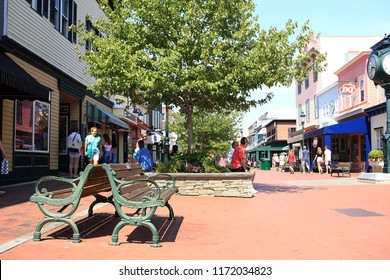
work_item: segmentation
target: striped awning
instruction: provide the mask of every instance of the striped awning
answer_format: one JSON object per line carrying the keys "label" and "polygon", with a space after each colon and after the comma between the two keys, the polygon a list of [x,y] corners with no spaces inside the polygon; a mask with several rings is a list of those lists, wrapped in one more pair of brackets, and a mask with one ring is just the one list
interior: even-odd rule
{"label": "striped awning", "polygon": [[112,113],[97,106],[89,102],[87,104],[87,109],[88,121],[90,122],[94,122],[111,123],[121,128],[128,129],[129,129],[129,127],[127,123],[123,121],[117,116]]}
{"label": "striped awning", "polygon": [[4,53],[0,53],[0,99],[8,99],[12,100],[19,99],[33,100],[50,101],[50,96],[51,90],[41,84],[9,57]]}

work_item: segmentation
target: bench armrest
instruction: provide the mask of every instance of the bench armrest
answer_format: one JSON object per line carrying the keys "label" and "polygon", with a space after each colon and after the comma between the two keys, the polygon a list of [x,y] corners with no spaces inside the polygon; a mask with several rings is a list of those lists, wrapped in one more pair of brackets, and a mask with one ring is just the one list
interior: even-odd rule
{"label": "bench armrest", "polygon": [[[139,179],[131,181],[122,181],[117,185],[112,186],[112,193],[114,197],[114,203],[119,202],[121,205],[132,208],[142,208],[156,206],[164,206],[165,202],[161,198],[161,193],[162,191],[160,187],[155,181],[148,179]],[[121,194],[121,189],[125,187],[129,187],[138,185],[139,184],[148,184],[147,192],[142,193],[138,196],[136,200],[128,199],[124,198]]]}
{"label": "bench armrest", "polygon": [[176,180],[174,176],[170,174],[164,173],[156,173],[148,176],[147,179],[158,180],[166,181],[164,182],[166,183],[162,186],[160,187],[164,188],[175,187],[176,185]]}
{"label": "bench armrest", "polygon": [[[35,184],[35,192],[30,198],[30,202],[35,202],[41,204],[46,204],[54,206],[62,206],[72,204],[75,200],[79,200],[85,183],[90,171],[94,165],[89,164],[84,171],[80,173],[80,177],[75,179],[64,178],[55,176],[45,176],[39,179]],[[55,189],[51,191],[50,189]]]}
{"label": "bench armrest", "polygon": [[[64,205],[65,201],[71,199],[71,200],[77,197],[77,192],[74,191],[77,189],[77,184],[78,179],[70,179],[53,176],[44,176],[38,180],[35,184],[35,193],[30,197],[30,201],[39,203],[43,203],[51,205]],[[60,198],[56,198],[56,194],[60,194],[63,193],[69,193],[70,195]],[[49,190],[54,188],[59,185],[63,185],[60,189],[56,190]]]}

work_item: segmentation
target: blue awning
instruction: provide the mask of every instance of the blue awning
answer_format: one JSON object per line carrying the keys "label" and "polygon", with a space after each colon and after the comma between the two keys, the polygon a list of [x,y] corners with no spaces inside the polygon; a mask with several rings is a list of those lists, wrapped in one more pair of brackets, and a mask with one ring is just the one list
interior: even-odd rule
{"label": "blue awning", "polygon": [[361,117],[356,119],[344,122],[329,126],[325,127],[324,128],[324,134],[367,134],[367,128],[366,119],[365,117]]}
{"label": "blue awning", "polygon": [[304,138],[307,139],[315,137],[322,135],[337,134],[367,134],[368,132],[367,128],[366,117],[362,117],[356,119],[344,122],[329,126],[324,127],[308,133],[305,133]]}

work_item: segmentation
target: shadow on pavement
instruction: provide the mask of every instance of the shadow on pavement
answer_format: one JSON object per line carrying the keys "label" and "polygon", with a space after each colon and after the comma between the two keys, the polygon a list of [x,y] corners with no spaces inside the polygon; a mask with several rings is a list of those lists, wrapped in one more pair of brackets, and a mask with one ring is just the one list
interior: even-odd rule
{"label": "shadow on pavement", "polygon": [[[113,230],[120,219],[111,213],[97,213],[90,217],[86,217],[77,221],[76,223],[79,229],[81,240],[97,238],[107,236],[111,236]],[[177,216],[174,221],[168,220],[166,216],[158,216],[154,215],[151,222],[157,227],[161,242],[175,242],[179,230],[185,217]],[[150,244],[152,243],[152,234],[149,228],[142,226],[135,227],[130,225],[123,227],[119,233],[121,235],[126,234],[127,240],[122,237],[119,242],[143,243]],[[42,241],[53,238],[56,239],[71,239],[73,234],[72,229],[67,225],[56,231],[51,233],[47,236],[42,238]]]}
{"label": "shadow on pavement", "polygon": [[34,184],[26,184],[24,185],[4,188],[0,189],[5,192],[0,196],[0,209],[2,208],[11,206],[26,202],[28,202],[30,197],[34,192]]}
{"label": "shadow on pavement", "polygon": [[305,191],[317,189],[316,190],[320,189],[318,187],[304,186],[306,187],[298,186],[293,186],[295,185],[287,186],[278,185],[264,184],[254,183],[253,186],[259,193],[265,193],[269,194],[280,193],[301,193]]}

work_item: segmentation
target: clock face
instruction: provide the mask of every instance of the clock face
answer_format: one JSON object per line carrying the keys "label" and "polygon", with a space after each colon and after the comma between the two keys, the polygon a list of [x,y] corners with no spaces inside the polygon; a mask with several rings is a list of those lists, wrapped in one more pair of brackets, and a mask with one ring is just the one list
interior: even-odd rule
{"label": "clock face", "polygon": [[382,61],[382,65],[383,69],[386,74],[390,75],[390,53],[387,53],[384,57]]}
{"label": "clock face", "polygon": [[377,67],[378,65],[377,61],[378,61],[376,56],[375,55],[371,55],[368,60],[367,67],[367,73],[369,78],[372,79],[374,78],[377,72]]}

